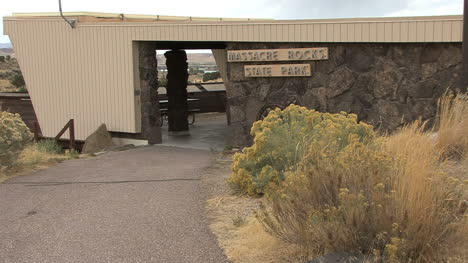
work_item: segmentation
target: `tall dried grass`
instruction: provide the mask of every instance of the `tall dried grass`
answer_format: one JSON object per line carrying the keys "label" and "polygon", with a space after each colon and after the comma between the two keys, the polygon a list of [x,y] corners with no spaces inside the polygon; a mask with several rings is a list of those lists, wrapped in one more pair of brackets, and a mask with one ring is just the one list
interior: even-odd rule
{"label": "tall dried grass", "polygon": [[450,94],[446,94],[439,99],[438,108],[437,123],[434,130],[437,132],[437,147],[443,151],[443,155],[446,156],[458,158],[463,157],[467,154],[468,144],[468,94],[460,94],[454,95]]}
{"label": "tall dried grass", "polygon": [[68,159],[67,156],[57,152],[50,151],[47,149],[43,149],[44,145],[48,145],[49,143],[43,144],[45,143],[36,143],[26,147],[21,153],[19,160],[20,166],[23,168],[36,168],[42,165],[47,166],[51,163],[54,163],[58,161],[62,161]]}
{"label": "tall dried grass", "polygon": [[466,95],[446,96],[440,100],[437,127],[431,131],[425,131],[425,123],[418,121],[409,125],[392,135],[379,138],[372,143],[363,143],[356,140],[342,150],[331,152],[324,148],[310,149],[295,170],[288,173],[284,182],[277,188],[266,193],[268,201],[263,209],[261,219],[267,231],[284,241],[301,246],[303,251],[311,256],[331,252],[360,252],[366,254],[374,254],[375,258],[390,262],[468,262],[468,232],[467,201],[468,195],[467,172],[468,130],[467,125],[468,101]]}
{"label": "tall dried grass", "polygon": [[[403,261],[411,259],[417,262],[444,262],[458,254],[462,249],[467,249],[468,239],[468,224],[466,213],[467,186],[460,178],[450,176],[449,171],[455,163],[447,162],[446,157],[449,149],[457,149],[449,152],[458,154],[466,149],[459,148],[458,141],[446,140],[445,136],[439,136],[435,138],[429,133],[423,131],[424,125],[419,122],[415,122],[394,135],[387,138],[384,145],[386,151],[395,156],[395,168],[391,183],[393,191],[392,199],[393,205],[392,217],[395,224],[395,237],[387,247],[391,258],[397,261]],[[441,114],[441,123],[446,122]],[[462,161],[454,166],[464,165]],[[454,132],[459,136],[462,134]]]}
{"label": "tall dried grass", "polygon": [[267,263],[301,263],[306,261],[306,258],[301,257],[300,247],[294,245],[285,243],[266,232],[261,223],[254,217],[249,217],[244,225],[237,229],[233,239],[231,239],[229,244],[225,250],[226,253],[233,262],[242,263],[256,263],[260,262]]}
{"label": "tall dried grass", "polygon": [[229,260],[240,263],[255,263],[259,262],[280,263],[295,263],[304,262],[305,258],[301,257],[299,246],[282,241],[267,233],[253,213],[258,207],[256,200],[245,196],[227,195],[221,195],[208,200],[207,205],[208,213],[211,220],[210,228],[217,237],[220,244]]}

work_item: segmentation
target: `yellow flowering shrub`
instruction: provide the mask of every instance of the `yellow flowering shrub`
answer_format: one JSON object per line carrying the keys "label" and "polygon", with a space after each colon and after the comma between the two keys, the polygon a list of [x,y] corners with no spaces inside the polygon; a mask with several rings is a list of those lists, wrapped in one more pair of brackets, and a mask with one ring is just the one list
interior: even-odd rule
{"label": "yellow flowering shrub", "polygon": [[277,109],[269,113],[267,117],[253,124],[251,134],[254,138],[253,146],[244,148],[242,152],[235,155],[232,167],[233,172],[229,180],[230,184],[241,191],[253,195],[264,194],[267,188],[275,187],[283,182],[288,171],[294,168],[307,152],[311,149],[328,149],[338,151],[345,148],[353,138],[364,143],[372,141],[375,137],[372,126],[362,123],[358,123],[356,115],[343,112],[337,114],[323,113],[295,105],[291,105],[283,110]]}
{"label": "yellow flowering shrub", "polygon": [[[388,199],[391,193],[389,177],[392,170],[392,158],[380,150],[378,141],[371,144],[360,142],[357,136],[350,135],[349,144],[342,149],[311,146],[312,147],[297,166],[296,170],[290,171],[281,187],[267,191],[268,206],[262,211],[260,218],[269,231],[283,240],[302,245],[312,255],[323,251],[354,252],[362,247],[364,253],[372,244],[380,242],[374,237],[390,232],[391,219]],[[383,249],[389,237],[384,235],[382,239],[382,245],[374,247]]]}
{"label": "yellow flowering shrub", "polygon": [[22,149],[30,142],[32,138],[32,134],[19,115],[0,111],[0,169],[9,167],[13,165],[18,157]]}
{"label": "yellow flowering shrub", "polygon": [[423,123],[417,122],[403,128],[391,136],[375,138],[371,141],[363,141],[355,133],[348,136],[348,143],[344,148],[336,147],[323,147],[334,142],[311,143],[293,170],[286,171],[281,185],[266,189],[266,196],[259,217],[268,232],[285,241],[298,245],[304,249],[303,253],[313,256],[335,252],[355,252],[373,256],[376,262],[468,262],[468,234],[468,223],[467,210],[468,190],[467,169],[468,159],[455,163],[451,160],[444,159],[444,153],[438,146],[438,142],[431,133],[425,132]]}

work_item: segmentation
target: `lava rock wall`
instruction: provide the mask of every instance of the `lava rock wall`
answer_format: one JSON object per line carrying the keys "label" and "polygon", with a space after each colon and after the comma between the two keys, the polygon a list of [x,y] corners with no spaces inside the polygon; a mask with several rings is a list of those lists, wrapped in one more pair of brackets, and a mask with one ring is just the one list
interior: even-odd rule
{"label": "lava rock wall", "polygon": [[[290,48],[328,47],[329,59],[319,61],[245,62],[228,62],[226,87],[230,128],[230,139],[232,146],[245,146],[251,144],[250,128],[263,106],[270,104],[279,105],[283,107],[293,103],[324,112],[334,113],[344,111],[358,114],[360,120],[373,125],[381,131],[393,131],[405,124],[420,118],[433,122],[436,114],[438,98],[447,90],[459,91],[467,89],[461,87],[462,56],[460,43],[319,43],[315,44],[283,43],[228,43],[227,50],[269,49]],[[294,63],[310,63],[313,76],[307,77],[286,77],[248,78],[244,76],[244,65],[279,64],[291,64]]]}

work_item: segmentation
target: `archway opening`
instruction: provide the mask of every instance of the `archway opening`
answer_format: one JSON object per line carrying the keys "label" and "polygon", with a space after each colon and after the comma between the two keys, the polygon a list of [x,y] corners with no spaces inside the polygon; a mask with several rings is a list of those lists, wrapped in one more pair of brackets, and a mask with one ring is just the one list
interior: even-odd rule
{"label": "archway opening", "polygon": [[[220,68],[213,52],[225,50],[200,49],[200,45],[191,48],[189,44],[184,48],[179,44],[171,45],[157,43],[156,57],[157,61],[158,87],[157,91],[158,95],[161,139],[163,145],[221,151],[227,147],[227,129],[228,125],[225,82]],[[209,46],[219,48],[219,44]],[[167,49],[170,45],[175,47]]]}

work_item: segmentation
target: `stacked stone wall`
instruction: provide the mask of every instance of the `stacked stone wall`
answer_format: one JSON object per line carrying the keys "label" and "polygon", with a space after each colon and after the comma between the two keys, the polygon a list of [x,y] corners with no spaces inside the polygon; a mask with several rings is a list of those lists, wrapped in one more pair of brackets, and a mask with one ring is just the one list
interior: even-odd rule
{"label": "stacked stone wall", "polygon": [[288,77],[248,78],[244,76],[244,65],[275,64],[287,64],[291,62],[229,62],[227,66],[227,99],[230,118],[230,138],[232,146],[243,146],[251,144],[250,128],[262,107],[269,104],[285,106],[292,102],[309,108],[332,113],[344,111],[358,114],[360,120],[367,122],[384,131],[394,131],[404,124],[420,118],[433,122],[436,112],[438,99],[446,90],[461,91],[461,57],[461,43],[426,43],[422,44],[410,43],[401,44],[381,43],[319,43],[315,44],[273,43],[229,43],[226,50],[268,49],[289,48],[328,47],[329,59],[320,61],[305,61],[291,63],[310,63],[313,75],[309,77]]}

